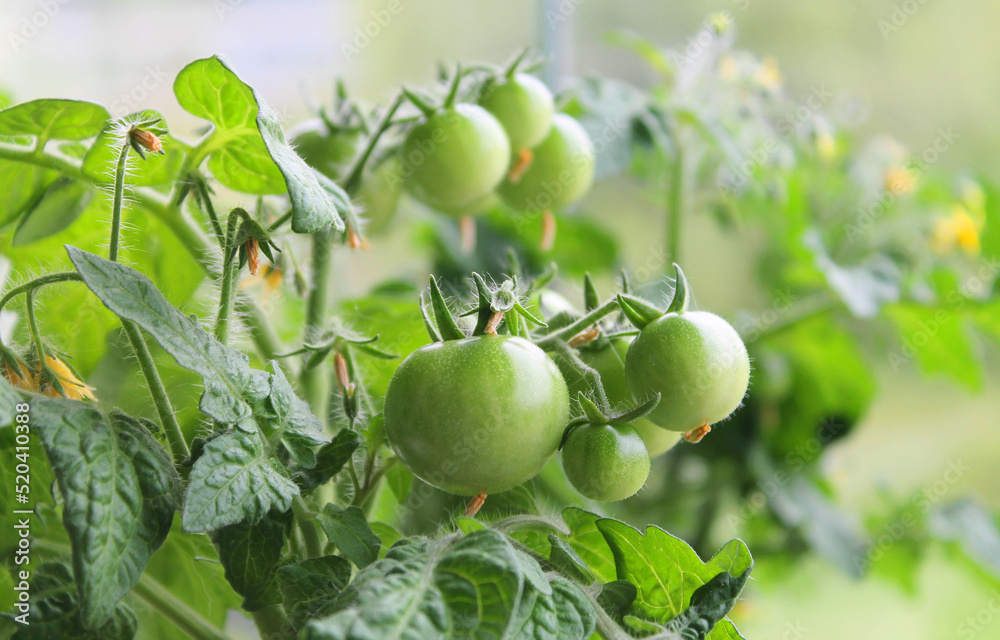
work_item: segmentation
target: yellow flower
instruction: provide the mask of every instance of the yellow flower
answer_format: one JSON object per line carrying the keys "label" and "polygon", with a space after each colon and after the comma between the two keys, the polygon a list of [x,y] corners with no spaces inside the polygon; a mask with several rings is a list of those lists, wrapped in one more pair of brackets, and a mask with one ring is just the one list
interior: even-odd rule
{"label": "yellow flower", "polygon": [[773,58],[768,57],[763,59],[754,77],[761,86],[770,91],[775,91],[781,88],[782,80],[782,76],[779,69],[777,61]]}
{"label": "yellow flower", "polygon": [[[46,362],[48,366],[57,376],[62,386],[63,396],[70,399],[81,400],[85,398],[94,401],[98,400],[94,394],[95,389],[87,385],[77,378],[70,368],[63,362],[57,358],[46,355]],[[57,391],[51,386],[44,390],[45,395],[52,397],[57,396]]]}
{"label": "yellow flower", "polygon": [[4,372],[5,376],[12,386],[27,391],[37,391],[37,381],[31,370],[24,366],[20,367],[24,377],[20,376],[17,372],[4,362]]}
{"label": "yellow flower", "polygon": [[279,290],[284,280],[284,273],[282,269],[276,266],[268,264],[263,264],[256,275],[245,276],[240,283],[240,289],[248,289],[258,284],[262,284],[262,297],[265,302],[269,300],[273,294]]}
{"label": "yellow flower", "polygon": [[739,69],[738,65],[735,59],[732,55],[726,55],[719,60],[719,74],[722,79],[729,81],[734,80],[738,77]]}
{"label": "yellow flower", "polygon": [[829,161],[835,158],[837,153],[837,142],[834,136],[827,132],[824,132],[817,135],[816,140],[817,153],[822,160]]}
{"label": "yellow flower", "polygon": [[977,255],[980,249],[979,227],[963,206],[957,204],[952,210],[950,216],[939,218],[935,223],[934,229],[931,240],[932,249],[940,255],[945,255],[958,248],[970,255]]}
{"label": "yellow flower", "polygon": [[884,190],[897,196],[908,194],[912,192],[916,188],[917,177],[908,169],[902,166],[895,165],[886,169],[884,173]]}

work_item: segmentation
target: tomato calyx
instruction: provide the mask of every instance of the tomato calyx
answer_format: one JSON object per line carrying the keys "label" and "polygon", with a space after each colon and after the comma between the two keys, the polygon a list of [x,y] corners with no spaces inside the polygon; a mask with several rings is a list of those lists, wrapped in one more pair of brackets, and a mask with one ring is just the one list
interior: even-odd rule
{"label": "tomato calyx", "polygon": [[[477,315],[477,324],[470,337],[488,335],[509,335],[530,338],[530,332],[527,326],[529,322],[538,326],[547,327],[545,321],[528,311],[519,300],[517,277],[508,279],[498,287],[490,287],[479,273],[472,274],[477,290],[477,300],[475,306],[461,316]],[[458,324],[447,303],[435,278],[431,275],[428,295],[433,318],[427,309],[427,299],[421,293],[420,308],[427,331],[433,341],[461,340],[469,337]]]}
{"label": "tomato calyx", "polygon": [[658,406],[662,396],[659,393],[645,402],[627,411],[609,415],[606,408],[599,407],[595,402],[582,392],[577,395],[577,400],[585,415],[575,419],[568,424],[564,432],[559,448],[562,449],[572,432],[576,429],[587,425],[600,426],[608,425],[613,426],[619,426],[628,425],[652,412]]}

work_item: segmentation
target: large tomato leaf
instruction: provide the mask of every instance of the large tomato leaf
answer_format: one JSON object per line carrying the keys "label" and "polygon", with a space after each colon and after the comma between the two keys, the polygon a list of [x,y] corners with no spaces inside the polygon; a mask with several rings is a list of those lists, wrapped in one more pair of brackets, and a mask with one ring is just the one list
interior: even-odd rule
{"label": "large tomato leaf", "polygon": [[20,137],[25,136],[33,136],[39,149],[49,140],[83,140],[98,135],[110,118],[108,111],[102,106],[94,103],[67,99],[39,99],[12,106],[0,111],[0,136]]}

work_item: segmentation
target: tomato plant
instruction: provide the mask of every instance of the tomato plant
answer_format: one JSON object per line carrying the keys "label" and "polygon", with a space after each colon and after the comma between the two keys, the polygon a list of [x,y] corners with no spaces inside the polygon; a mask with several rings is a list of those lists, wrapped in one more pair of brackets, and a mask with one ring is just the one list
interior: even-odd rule
{"label": "tomato plant", "polygon": [[[905,584],[914,578],[870,553],[885,514],[867,514],[864,530],[839,512],[821,462],[829,444],[850,434],[874,399],[869,340],[909,335],[932,319],[945,346],[912,351],[920,367],[974,385],[981,374],[971,351],[967,326],[997,336],[996,275],[966,261],[973,252],[1000,253],[1000,200],[987,182],[931,183],[914,198],[900,196],[878,237],[852,235],[844,213],[862,189],[843,176],[865,165],[865,149],[818,117],[776,143],[774,111],[788,100],[760,77],[763,61],[732,49],[726,23],[714,21],[706,66],[693,71],[652,43],[621,34],[616,40],[660,71],[659,86],[640,88],[612,78],[582,78],[555,99],[522,55],[506,66],[461,66],[432,87],[402,88],[384,105],[366,105],[343,87],[314,120],[289,129],[223,57],[198,59],[179,71],[172,87],[180,107],[209,126],[193,141],[152,108],[115,118],[101,104],[65,99],[35,100],[0,108],[0,243],[16,274],[0,293],[0,492],[15,518],[0,534],[5,636],[19,639],[236,638],[226,619],[243,616],[268,640],[371,638],[740,638],[731,616],[755,565],[744,536],[761,561],[814,553],[853,575],[880,574]],[[685,221],[709,211],[724,229],[752,230],[760,240],[759,284],[792,298],[777,320],[757,322],[696,308],[681,268]],[[627,173],[661,196],[666,259],[645,279],[615,239],[618,210],[588,212],[592,182]],[[365,292],[342,293],[334,252],[385,251],[378,234],[388,228],[414,231],[422,255],[406,264],[434,263],[429,288],[421,291],[411,269]],[[922,510],[899,538],[915,550],[939,543],[975,564],[997,529],[988,512],[960,501]],[[782,149],[744,172],[739,149],[763,139]],[[614,149],[593,143],[610,116],[626,122]],[[968,292],[956,284],[974,270],[987,286]],[[914,220],[924,223],[925,237],[899,236]],[[737,517],[733,540],[719,529],[725,515]],[[583,306],[567,302],[582,275]],[[762,506],[746,507],[763,485]],[[767,577],[792,563],[775,561]]]}

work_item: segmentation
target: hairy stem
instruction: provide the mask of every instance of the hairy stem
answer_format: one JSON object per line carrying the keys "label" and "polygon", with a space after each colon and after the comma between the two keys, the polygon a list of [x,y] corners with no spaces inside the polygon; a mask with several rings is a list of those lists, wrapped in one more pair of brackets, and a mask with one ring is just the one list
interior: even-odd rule
{"label": "hairy stem", "polygon": [[149,389],[156,411],[166,435],[175,463],[180,463],[189,457],[190,452],[173,409],[168,395],[159,374],[154,361],[143,336],[138,328],[132,321],[121,318],[122,326],[137,359],[142,373]]}
{"label": "hairy stem", "polygon": [[35,347],[38,361],[40,369],[44,369],[46,365],[44,347],[38,330],[37,323],[34,311],[34,290],[28,290],[25,303],[27,320],[30,336]]}
{"label": "hairy stem", "polygon": [[133,592],[136,596],[194,640],[231,640],[231,638],[206,620],[196,611],[191,608],[162,585],[148,575],[144,573],[133,588]]}
{"label": "hairy stem", "polygon": [[111,233],[109,253],[109,260],[115,263],[118,259],[120,231],[125,175],[128,152],[130,145],[126,141],[122,146],[118,159],[115,175]]}
{"label": "hairy stem", "polygon": [[537,343],[539,347],[544,349],[559,341],[565,342],[582,331],[619,309],[617,299],[613,298],[611,299],[573,323],[545,337]]}
{"label": "hairy stem", "polygon": [[[330,263],[333,251],[332,247],[334,232],[330,227],[312,234],[311,274],[312,278],[311,287],[308,295],[303,339],[307,344],[318,340],[323,328],[327,310],[331,272]],[[313,413],[325,421],[327,415],[328,387],[323,363],[311,368],[307,364],[309,354],[303,354],[303,365],[300,377],[300,388]]]}
{"label": "hairy stem", "polygon": [[679,140],[675,137],[676,153],[667,188],[666,214],[667,218],[667,254],[665,264],[668,268],[675,263],[679,263],[681,256],[681,242],[684,211],[686,205],[685,162],[685,155]]}
{"label": "hairy stem", "polygon": [[61,282],[82,281],[80,274],[76,272],[58,272],[41,276],[10,290],[0,298],[0,310],[1,312],[9,301],[18,295],[25,293],[32,292],[36,289],[49,284]]}

